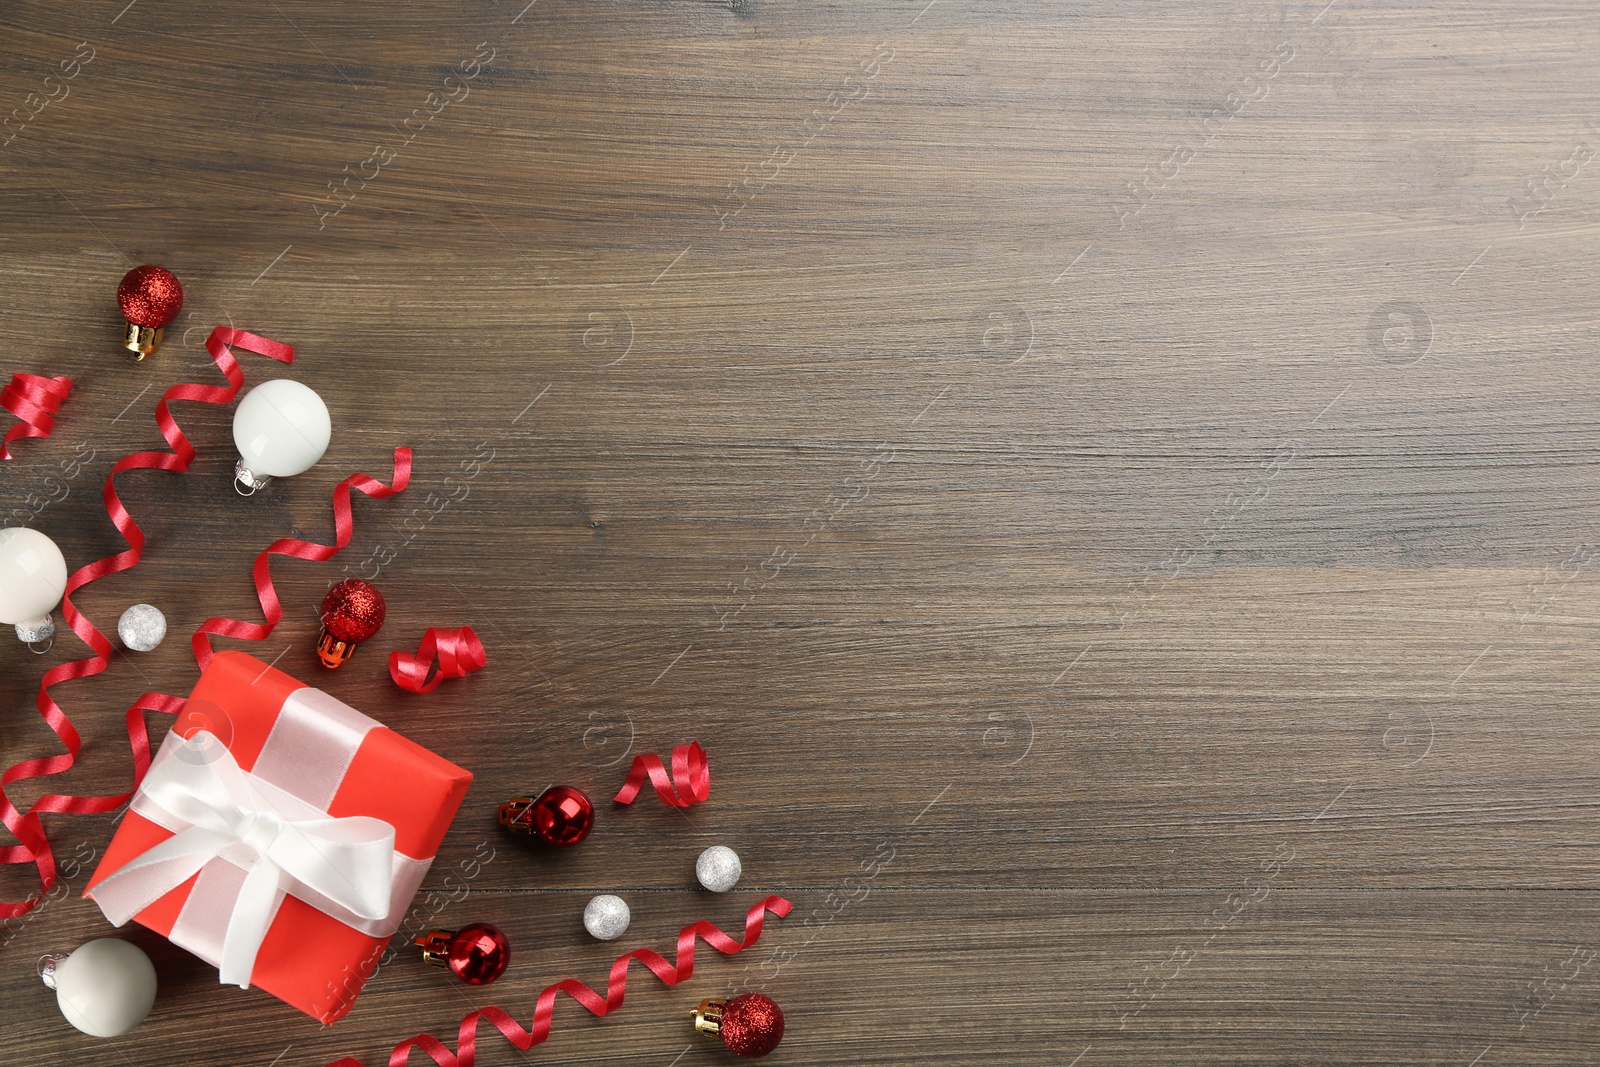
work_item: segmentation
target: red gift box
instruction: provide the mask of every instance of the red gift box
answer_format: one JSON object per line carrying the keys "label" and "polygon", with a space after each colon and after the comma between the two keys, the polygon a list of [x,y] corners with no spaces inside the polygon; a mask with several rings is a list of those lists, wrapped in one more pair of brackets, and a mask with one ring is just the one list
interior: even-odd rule
{"label": "red gift box", "polygon": [[[181,833],[208,835],[185,818],[189,796],[171,802],[173,784],[212,770],[196,766],[200,743],[226,746],[227,767],[236,766],[234,792],[260,798],[275,831],[285,826],[334,826],[335,845],[310,844],[323,851],[336,852],[341,827],[393,829],[392,851],[385,836],[359,844],[390,867],[375,894],[388,897],[365,916],[351,914],[274,867],[262,877],[277,884],[259,947],[247,971],[248,981],[326,1024],[346,1015],[408,908],[471,782],[471,774],[333,698],[240,651],[217,652],[195,686],[178,726],[169,734],[84,895],[118,872],[117,891],[142,877],[137,867],[183,843],[170,841]],[[132,919],[218,966],[237,903],[251,895],[250,872],[269,851],[248,817],[238,839],[203,862],[198,871],[133,914]],[[307,844],[304,835],[287,834],[288,851]]]}

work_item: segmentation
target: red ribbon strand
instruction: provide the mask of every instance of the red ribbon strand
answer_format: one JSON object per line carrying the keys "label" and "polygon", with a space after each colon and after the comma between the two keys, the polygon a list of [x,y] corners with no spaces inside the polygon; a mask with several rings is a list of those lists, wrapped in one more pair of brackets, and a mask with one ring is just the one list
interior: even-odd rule
{"label": "red ribbon strand", "polygon": [[[557,995],[563,992],[596,1016],[604,1016],[623,1004],[629,963],[638,960],[670,987],[692,976],[696,938],[702,939],[715,950],[731,956],[759,941],[765,912],[781,918],[790,912],[793,903],[779,896],[769,896],[749,909],[744,939],[738,942],[708,921],[700,921],[681,929],[677,942],[676,966],[651,949],[637,949],[617,958],[612,965],[604,997],[579,980],[565,979],[544,989],[537,999],[531,1029],[525,1031],[507,1012],[492,1006],[466,1014],[460,1026],[456,1053],[452,1053],[441,1040],[429,1034],[419,1034],[396,1045],[389,1059],[389,1067],[406,1067],[412,1048],[418,1048],[441,1067],[472,1067],[475,1062],[477,1025],[480,1018],[488,1020],[515,1048],[525,1051],[549,1038]],[[328,1067],[365,1067],[360,1060],[347,1056]]]}
{"label": "red ribbon strand", "polygon": [[74,384],[71,379],[61,376],[52,378],[26,373],[16,373],[9,384],[0,391],[0,406],[22,420],[20,424],[11,428],[0,441],[0,460],[9,460],[15,458],[8,445],[15,440],[23,438],[48,438],[54,429],[56,411],[69,395]]}
{"label": "red ribbon strand", "polygon": [[90,677],[107,669],[111,648],[108,639],[72,604],[72,594],[102,577],[131,569],[142,557],[146,536],[119,499],[114,478],[126,470],[155,469],[182,472],[189,468],[197,452],[171,414],[169,403],[176,400],[218,404],[231,403],[244,384],[244,374],[228,346],[236,346],[284,363],[293,362],[293,347],[240,330],[218,326],[208,338],[205,347],[228,382],[227,387],[182,383],[168,388],[155,408],[155,421],[172,452],[136,452],[119,459],[106,478],[103,496],[109,519],[130,548],[81,567],[68,578],[62,603],[63,616],[73,631],[89,646],[94,655],[53,667],[42,676],[36,705],[43,719],[68,749],[64,754],[27,760],[12,766],[0,778],[0,819],[20,843],[0,849],[0,864],[34,862],[40,875],[41,893],[24,901],[0,903],[0,917],[14,917],[32,910],[51,888],[56,878],[56,863],[39,817],[40,812],[87,814],[111,811],[128,798],[149,764],[149,744],[142,721],[142,709],[175,712],[184,701],[164,694],[147,694],[128,711],[128,728],[135,764],[135,782],[128,792],[110,796],[47,795],[38,799],[26,813],[20,813],[4,790],[16,781],[63,772],[73,766],[83,741],[67,715],[49,695],[49,688],[64,681]]}
{"label": "red ribbon strand", "polygon": [[641,754],[635,758],[625,784],[614,798],[615,803],[630,804],[641,791],[647,776],[662,800],[671,806],[685,808],[708,799],[710,792],[710,774],[705,751],[696,740],[674,748],[672,755],[672,776],[670,780],[661,758],[653,753]]}
{"label": "red ribbon strand", "polygon": [[[398,650],[392,652],[389,661],[390,676],[399,687],[413,693],[430,693],[443,679],[464,677],[486,666],[486,653],[480,640],[470,626],[458,629],[428,628],[415,655]],[[436,657],[439,668],[430,681],[427,676]]]}
{"label": "red ribbon strand", "polygon": [[335,487],[332,500],[335,530],[335,544],[325,545],[289,538],[274,541],[256,557],[252,573],[256,593],[265,622],[251,623],[229,618],[215,617],[206,620],[193,635],[191,642],[199,668],[204,671],[214,653],[208,635],[255,641],[268,637],[282,619],[283,610],[270,575],[270,555],[285,555],[308,561],[325,561],[347,546],[352,539],[354,528],[351,494],[353,490],[374,499],[382,499],[402,492],[409,484],[412,466],[412,452],[408,447],[395,448],[391,483],[386,485],[363,473],[352,474]]}

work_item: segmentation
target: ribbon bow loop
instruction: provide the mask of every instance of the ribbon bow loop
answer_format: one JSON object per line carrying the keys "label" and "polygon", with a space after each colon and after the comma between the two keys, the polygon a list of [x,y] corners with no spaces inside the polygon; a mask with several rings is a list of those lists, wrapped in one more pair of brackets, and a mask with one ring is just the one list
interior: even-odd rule
{"label": "ribbon bow loop", "polygon": [[142,799],[159,806],[190,825],[132,860],[96,884],[92,894],[110,921],[119,927],[219,857],[247,871],[228,920],[219,967],[220,981],[247,989],[256,957],[284,893],[300,896],[327,912],[324,901],[361,919],[380,920],[390,913],[395,832],[392,824],[369,816],[332,817],[312,811],[285,812],[294,800],[244,772],[224,745],[203,729],[179,745],[169,745],[151,768],[139,790]]}

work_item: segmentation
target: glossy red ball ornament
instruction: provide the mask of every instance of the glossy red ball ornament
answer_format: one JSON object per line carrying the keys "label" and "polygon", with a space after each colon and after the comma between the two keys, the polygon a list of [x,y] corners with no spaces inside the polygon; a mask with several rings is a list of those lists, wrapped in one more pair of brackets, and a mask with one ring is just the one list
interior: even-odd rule
{"label": "glossy red ball ornament", "polygon": [[548,844],[557,847],[570,847],[583,841],[593,829],[594,811],[592,803],[582,791],[569,786],[554,786],[547,789],[535,799],[519,797],[499,806],[499,822],[509,830],[535,835]]}
{"label": "glossy red ball ornament", "polygon": [[510,946],[506,935],[495,926],[485,923],[473,923],[454,933],[435,931],[415,939],[414,943],[422,947],[424,960],[445,967],[463,981],[475,985],[492,983],[503,974],[509,962]]}
{"label": "glossy red ball ornament", "polygon": [[321,605],[322,630],[317,645],[318,654],[325,667],[336,668],[348,660],[359,643],[372,637],[382,625],[387,610],[383,595],[371,584],[359,579],[346,579],[330,588]]}
{"label": "glossy red ball ornament", "polygon": [[724,1001],[705,1000],[693,1013],[696,1031],[719,1036],[728,1049],[741,1057],[754,1058],[764,1056],[774,1050],[780,1042],[784,1031],[784,1016],[776,1002],[761,993],[746,993]]}
{"label": "glossy red ball ornament", "polygon": [[141,265],[128,272],[120,282],[117,293],[118,304],[127,322],[123,345],[141,359],[158,350],[162,339],[162,329],[180,313],[183,301],[183,290],[180,282],[172,272],[156,265]]}

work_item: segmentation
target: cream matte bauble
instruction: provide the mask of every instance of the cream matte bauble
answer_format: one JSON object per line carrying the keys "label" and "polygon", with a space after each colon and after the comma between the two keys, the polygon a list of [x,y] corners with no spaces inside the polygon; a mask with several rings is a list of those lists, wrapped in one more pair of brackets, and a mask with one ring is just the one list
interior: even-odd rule
{"label": "cream matte bauble", "polygon": [[100,939],[84,944],[65,958],[50,961],[41,972],[45,984],[55,988],[61,1013],[78,1030],[95,1037],[114,1037],[128,1032],[143,1020],[153,1005],[157,986],[156,972],[147,955],[131,942],[115,939]]}
{"label": "cream matte bauble", "polygon": [[54,630],[48,615],[61,602],[67,579],[66,565],[60,550],[47,535],[31,529],[14,527],[0,530],[0,623],[17,625],[19,638],[27,641],[42,640]]}
{"label": "cream matte bauble", "polygon": [[323,400],[310,388],[293,380],[280,379],[264,382],[250,391],[241,402],[234,416],[233,433],[241,458],[236,466],[236,483],[253,493],[273,477],[289,477],[302,473],[317,463],[326,451],[331,435],[331,419]]}

